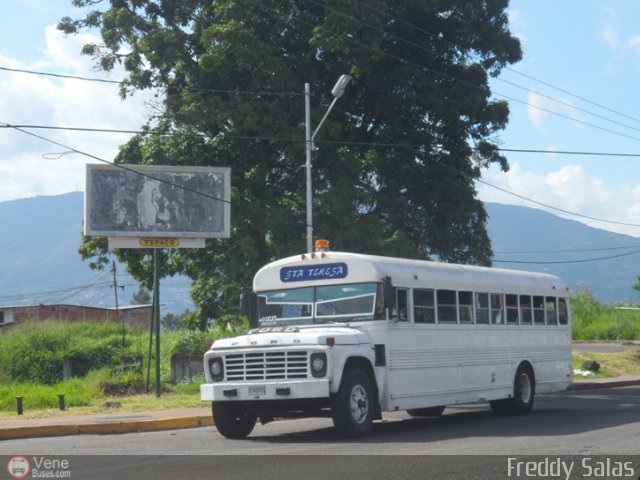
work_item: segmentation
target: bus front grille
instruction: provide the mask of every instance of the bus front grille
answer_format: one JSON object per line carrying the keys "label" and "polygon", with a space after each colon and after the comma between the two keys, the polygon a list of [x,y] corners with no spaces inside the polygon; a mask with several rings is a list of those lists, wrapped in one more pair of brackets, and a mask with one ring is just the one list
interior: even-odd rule
{"label": "bus front grille", "polygon": [[231,381],[261,380],[284,379],[303,379],[308,377],[308,354],[304,351],[283,351],[281,352],[267,352],[253,353],[231,354],[225,356],[225,360],[226,380]]}

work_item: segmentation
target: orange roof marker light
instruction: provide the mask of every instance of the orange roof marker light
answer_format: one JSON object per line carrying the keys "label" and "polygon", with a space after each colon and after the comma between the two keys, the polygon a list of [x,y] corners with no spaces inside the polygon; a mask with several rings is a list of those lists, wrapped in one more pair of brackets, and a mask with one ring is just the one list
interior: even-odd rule
{"label": "orange roof marker light", "polygon": [[315,242],[315,248],[316,252],[324,252],[329,251],[329,240],[323,239],[317,239]]}

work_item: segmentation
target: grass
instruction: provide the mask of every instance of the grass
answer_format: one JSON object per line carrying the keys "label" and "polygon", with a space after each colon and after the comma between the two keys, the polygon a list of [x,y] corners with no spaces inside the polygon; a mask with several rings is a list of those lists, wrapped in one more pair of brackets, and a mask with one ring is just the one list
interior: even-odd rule
{"label": "grass", "polygon": [[[122,331],[120,325],[108,324],[67,323],[52,320],[19,325],[0,333],[0,418],[15,416],[17,409],[16,397],[21,397],[25,415],[41,415],[59,411],[59,395],[63,394],[66,408],[76,413],[92,413],[103,411],[102,404],[110,399],[121,403],[120,411],[136,411],[198,406],[207,405],[199,400],[199,386],[204,380],[204,375],[176,385],[171,384],[171,356],[177,353],[201,356],[215,338],[232,335],[245,326],[230,328],[213,327],[205,332],[185,330],[173,332],[163,332],[161,338],[161,399],[155,399],[155,369],[151,367],[149,384],[152,395],[141,395],[146,389],[148,332],[126,331],[126,347],[122,347]],[[142,367],[125,370],[119,367],[122,355],[144,359]],[[75,377],[62,381],[63,359],[71,359]]]}
{"label": "grass", "polygon": [[[605,367],[601,367],[598,372],[594,372],[590,375],[585,375],[575,374],[575,379],[591,379],[612,378],[618,376],[617,373],[612,371]],[[572,366],[574,370],[582,370],[582,365],[585,360],[594,360],[591,356],[591,354],[583,354],[579,356],[574,356],[572,359]]]}
{"label": "grass", "polygon": [[[155,394],[145,395],[136,395],[124,397],[93,399],[89,405],[69,407],[63,412],[58,409],[56,396],[56,407],[29,409],[25,407],[22,418],[40,418],[54,416],[79,415],[101,413],[129,413],[197,407],[208,407],[209,403],[201,401],[199,395],[174,393],[163,393],[160,398],[156,398]],[[16,419],[17,415],[15,405],[12,410],[0,412],[0,421],[10,419]],[[102,407],[104,401],[116,401],[120,403],[121,407]]]}
{"label": "grass", "polygon": [[636,375],[640,375],[640,349],[611,353],[583,352],[583,355],[587,358],[594,360],[605,366],[617,376],[623,374]]}
{"label": "grass", "polygon": [[571,301],[573,316],[572,328],[573,332],[573,339],[582,341],[593,340],[617,340],[626,341],[640,339],[640,310],[630,310],[624,308],[636,306],[612,305],[605,305],[596,301],[588,291],[582,291],[572,296]]}

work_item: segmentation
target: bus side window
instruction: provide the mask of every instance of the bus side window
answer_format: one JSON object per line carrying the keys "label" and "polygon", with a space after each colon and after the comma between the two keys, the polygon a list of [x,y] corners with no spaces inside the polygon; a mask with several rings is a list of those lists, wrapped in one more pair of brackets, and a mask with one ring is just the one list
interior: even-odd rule
{"label": "bus side window", "polygon": [[556,302],[556,297],[545,297],[545,305],[546,321],[547,325],[558,325],[558,320]]}
{"label": "bus side window", "polygon": [[459,291],[458,294],[459,314],[460,322],[462,324],[473,324],[473,293],[469,291]]}
{"label": "bus side window", "polygon": [[475,293],[475,316],[477,324],[489,324],[489,295],[486,293]]}
{"label": "bus side window", "polygon": [[414,309],[414,323],[426,323],[435,324],[435,313],[434,294],[433,290],[428,290],[414,289],[413,293]]}
{"label": "bus side window", "polygon": [[504,320],[503,301],[502,294],[490,294],[491,302],[491,323],[493,324],[500,325],[505,323]]}
{"label": "bus side window", "polygon": [[518,325],[519,321],[518,304],[518,299],[517,295],[513,294],[507,294],[506,297],[507,321],[507,324],[512,325]]}
{"label": "bus side window", "polygon": [[438,323],[455,324],[457,323],[457,311],[456,292],[451,290],[437,290],[437,309],[438,317],[437,319]]}
{"label": "bus side window", "polygon": [[407,289],[396,288],[396,292],[397,312],[398,316],[397,320],[401,322],[408,322],[408,293]]}
{"label": "bus side window", "polygon": [[534,320],[534,324],[539,325],[545,325],[544,296],[533,296],[533,306]]}
{"label": "bus side window", "polygon": [[532,325],[532,310],[531,297],[527,295],[520,295],[519,297],[520,313],[523,325]]}
{"label": "bus side window", "polygon": [[568,310],[566,301],[563,297],[558,299],[558,303],[559,321],[560,325],[567,325],[568,323]]}

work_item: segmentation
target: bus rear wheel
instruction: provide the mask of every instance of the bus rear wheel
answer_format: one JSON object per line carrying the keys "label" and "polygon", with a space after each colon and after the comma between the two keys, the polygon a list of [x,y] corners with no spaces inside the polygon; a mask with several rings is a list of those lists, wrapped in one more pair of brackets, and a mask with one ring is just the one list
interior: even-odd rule
{"label": "bus rear wheel", "polygon": [[331,412],[334,426],[341,435],[350,438],[362,437],[370,433],[373,423],[375,404],[371,379],[364,371],[358,368],[352,368],[345,372],[339,390],[332,399]]}
{"label": "bus rear wheel", "polygon": [[231,439],[242,439],[247,437],[252,431],[256,423],[257,418],[256,414],[252,413],[240,404],[235,402],[212,402],[212,413],[215,425],[218,431],[225,437]]}
{"label": "bus rear wheel", "polygon": [[514,380],[514,394],[513,398],[498,400],[490,402],[492,410],[497,414],[512,414],[521,415],[529,413],[532,409],[534,403],[535,393],[535,379],[531,367],[527,364],[523,363],[518,368]]}

